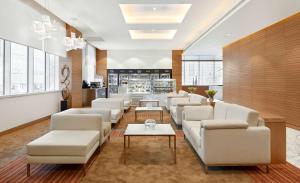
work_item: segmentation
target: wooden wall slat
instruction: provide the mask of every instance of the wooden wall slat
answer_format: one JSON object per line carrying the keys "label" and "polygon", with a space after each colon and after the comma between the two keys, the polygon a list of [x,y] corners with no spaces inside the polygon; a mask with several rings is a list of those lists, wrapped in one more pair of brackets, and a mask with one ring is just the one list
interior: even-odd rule
{"label": "wooden wall slat", "polygon": [[262,113],[273,113],[285,117],[288,123],[300,129],[300,39],[300,12],[290,17],[229,45],[223,48],[224,62],[224,100],[230,102],[239,104],[254,108]]}
{"label": "wooden wall slat", "polygon": [[[82,50],[80,49],[76,50],[72,50],[67,52],[67,55],[70,59],[72,63],[72,80],[71,99],[71,106],[75,108],[82,107]],[[66,35],[69,36],[71,35],[71,32],[75,32],[77,37],[79,36],[83,37],[82,36],[81,32],[80,32],[73,27],[67,24],[66,25]]]}
{"label": "wooden wall slat", "polygon": [[183,50],[172,50],[172,78],[175,79],[176,79],[176,89],[177,91],[181,89],[182,87],[182,58]]}
{"label": "wooden wall slat", "polygon": [[96,72],[98,75],[102,75],[106,86],[107,86],[108,83],[107,78],[107,50],[102,50],[96,49]]}

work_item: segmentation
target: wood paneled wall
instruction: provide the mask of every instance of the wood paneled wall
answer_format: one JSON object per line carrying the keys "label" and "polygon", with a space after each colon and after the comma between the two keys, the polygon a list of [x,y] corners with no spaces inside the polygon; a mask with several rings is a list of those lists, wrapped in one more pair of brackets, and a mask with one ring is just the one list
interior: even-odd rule
{"label": "wood paneled wall", "polygon": [[[209,89],[209,86],[193,86],[191,87],[196,87],[196,92],[195,93],[203,96],[207,96],[208,95],[204,92]],[[189,92],[188,88],[191,86],[182,86],[182,90]]]}
{"label": "wood paneled wall", "polygon": [[300,129],[300,13],[299,13],[279,22],[227,46],[223,48],[224,62],[224,100],[230,102],[236,103],[251,107],[263,113],[271,113],[285,117],[289,125],[296,128]]}
{"label": "wood paneled wall", "polygon": [[182,87],[182,58],[183,50],[172,50],[172,78],[175,79],[176,79],[176,89],[177,91],[181,89]]}
{"label": "wood paneled wall", "polygon": [[107,78],[107,50],[102,50],[96,49],[96,72],[98,75],[102,75],[106,86],[107,86],[108,83]]}
{"label": "wood paneled wall", "polygon": [[[72,64],[72,81],[71,98],[72,98],[71,102],[71,106],[76,108],[77,107],[82,107],[82,50],[80,49],[76,50],[72,50],[67,52],[67,55],[70,60],[71,60]],[[82,36],[81,32],[80,32],[73,27],[67,24],[66,25],[66,35],[69,36],[71,35],[71,32],[75,32],[76,33],[76,37],[81,36],[82,38]]]}

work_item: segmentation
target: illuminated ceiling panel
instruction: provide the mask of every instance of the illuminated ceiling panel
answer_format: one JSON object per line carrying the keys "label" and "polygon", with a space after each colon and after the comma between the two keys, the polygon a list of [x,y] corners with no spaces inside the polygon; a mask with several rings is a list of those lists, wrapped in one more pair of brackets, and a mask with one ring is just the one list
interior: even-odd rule
{"label": "illuminated ceiling panel", "polygon": [[130,35],[132,39],[145,39],[162,40],[168,40],[173,39],[177,31],[178,30],[129,30]]}
{"label": "illuminated ceiling panel", "polygon": [[183,20],[185,16],[191,7],[191,4],[120,4],[120,7],[125,20],[127,24],[175,24],[182,23]]}

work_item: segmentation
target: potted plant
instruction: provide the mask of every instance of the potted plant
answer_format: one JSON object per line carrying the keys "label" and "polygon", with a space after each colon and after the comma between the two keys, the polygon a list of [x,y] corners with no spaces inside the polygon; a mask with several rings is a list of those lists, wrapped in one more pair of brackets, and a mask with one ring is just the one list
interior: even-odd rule
{"label": "potted plant", "polygon": [[214,99],[214,97],[217,92],[216,90],[207,90],[205,91],[209,99],[209,102],[212,103],[213,103]]}
{"label": "potted plant", "polygon": [[190,86],[186,89],[188,89],[189,93],[196,93],[197,88],[194,86]]}

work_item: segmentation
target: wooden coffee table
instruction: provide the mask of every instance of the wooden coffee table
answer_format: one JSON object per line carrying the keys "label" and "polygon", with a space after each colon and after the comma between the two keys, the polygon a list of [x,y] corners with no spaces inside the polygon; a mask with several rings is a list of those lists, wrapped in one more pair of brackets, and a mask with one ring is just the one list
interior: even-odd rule
{"label": "wooden coffee table", "polygon": [[169,124],[156,124],[155,128],[153,129],[146,129],[144,124],[128,124],[128,125],[124,133],[124,163],[126,163],[126,152],[128,148],[129,150],[130,144],[130,137],[135,136],[165,136],[169,137],[169,148],[171,148],[171,137],[173,137],[174,143],[173,149],[174,155],[174,162],[176,165],[176,134],[171,125]]}
{"label": "wooden coffee table", "polygon": [[160,120],[162,123],[163,119],[163,108],[161,107],[136,107],[135,110],[135,121],[137,121],[137,115],[138,113],[147,112],[159,112],[160,114]]}

